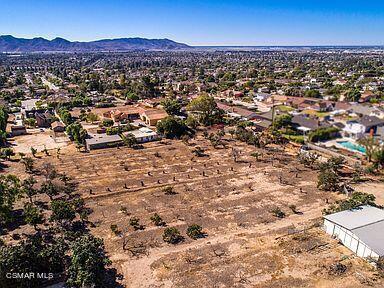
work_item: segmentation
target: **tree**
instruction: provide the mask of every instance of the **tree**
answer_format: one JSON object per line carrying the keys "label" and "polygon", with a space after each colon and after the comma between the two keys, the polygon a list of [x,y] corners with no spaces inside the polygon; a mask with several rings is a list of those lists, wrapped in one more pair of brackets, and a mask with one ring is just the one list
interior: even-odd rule
{"label": "tree", "polygon": [[180,113],[181,106],[177,99],[169,99],[169,98],[161,102],[161,104],[166,112],[170,115],[176,115]]}
{"label": "tree", "polygon": [[377,148],[373,154],[372,157],[373,162],[380,168],[383,168],[384,166],[384,148],[382,145],[381,147]]}
{"label": "tree", "polygon": [[82,126],[80,123],[73,123],[68,126],[67,125],[66,131],[69,137],[78,144],[84,144],[87,136],[87,132]]}
{"label": "tree", "polygon": [[327,160],[327,162],[319,164],[320,172],[318,175],[318,180],[317,187],[322,190],[329,191],[338,191],[340,190],[340,186],[339,184],[340,180],[339,173],[340,175],[340,170],[345,163],[347,161],[341,156],[339,157],[331,157],[331,158]]}
{"label": "tree", "polygon": [[52,221],[59,222],[62,226],[66,223],[71,222],[76,217],[74,208],[72,207],[71,203],[63,200],[53,200],[51,203],[51,207],[52,213],[50,217],[51,222]]}
{"label": "tree", "polygon": [[67,109],[60,109],[58,112],[58,114],[61,120],[65,125],[69,125],[73,123],[74,120],[73,119],[70,113]]}
{"label": "tree", "polygon": [[284,212],[278,207],[277,207],[273,209],[272,208],[271,212],[275,217],[280,218],[285,218],[286,215],[285,212]]}
{"label": "tree", "polygon": [[335,127],[322,127],[310,132],[308,135],[308,140],[311,142],[316,142],[328,140],[335,138],[339,136],[339,129]]}
{"label": "tree", "polygon": [[373,194],[369,194],[361,192],[353,192],[350,198],[342,200],[337,201],[336,204],[331,205],[328,209],[324,209],[323,212],[325,214],[330,214],[342,211],[347,210],[353,209],[363,205],[377,206],[375,202],[376,198]]}
{"label": "tree", "polygon": [[13,206],[16,200],[21,196],[20,181],[15,175],[7,174],[9,175],[0,175],[0,223],[6,223],[12,220],[12,214]]}
{"label": "tree", "polygon": [[279,116],[274,120],[273,127],[275,129],[279,129],[289,127],[292,123],[292,116],[288,114],[284,114]]}
{"label": "tree", "polygon": [[357,89],[352,89],[348,91],[345,95],[345,100],[346,100],[350,102],[358,102],[361,96],[361,94],[359,90]]}
{"label": "tree", "polygon": [[72,246],[72,251],[71,262],[68,269],[68,277],[66,284],[70,287],[107,287],[106,283],[106,273],[107,271],[106,266],[110,265],[111,261],[107,257],[104,250],[104,245],[102,239],[90,235],[86,235],[76,239]]}
{"label": "tree", "polygon": [[126,135],[122,135],[122,139],[125,145],[130,148],[135,147],[137,144],[137,140],[134,136],[133,134],[129,133],[125,136]]}
{"label": "tree", "polygon": [[321,94],[318,90],[314,89],[309,89],[311,90],[306,90],[305,93],[304,97],[305,95],[305,97],[314,98],[321,98]]}
{"label": "tree", "polygon": [[55,179],[56,178],[58,174],[54,166],[50,163],[44,163],[42,166],[42,173],[45,177],[45,179],[46,181]]}
{"label": "tree", "polygon": [[222,119],[222,111],[218,107],[213,97],[208,96],[207,94],[204,94],[192,100],[187,106],[187,110],[193,112],[197,118],[199,123],[203,125],[208,126],[221,121]]}
{"label": "tree", "polygon": [[130,91],[130,93],[129,91],[126,95],[126,99],[131,101],[135,101],[139,100],[139,97],[134,93]]}
{"label": "tree", "polygon": [[175,189],[171,186],[167,186],[162,189],[166,196],[167,195],[173,195],[178,194],[173,190]]}
{"label": "tree", "polygon": [[200,238],[204,236],[204,234],[200,225],[196,224],[191,224],[187,229],[187,234],[190,238],[195,239]]}
{"label": "tree", "polygon": [[376,140],[372,137],[364,137],[360,139],[357,142],[365,148],[365,154],[369,162],[373,161],[372,160],[372,158],[375,153],[376,149],[378,149],[379,145],[378,141]]}
{"label": "tree", "polygon": [[38,150],[33,147],[30,148],[30,149],[33,156],[34,157],[36,157],[37,151]]}
{"label": "tree", "polygon": [[40,193],[43,193],[47,195],[50,199],[51,200],[53,200],[53,197],[58,195],[60,191],[59,187],[50,180],[49,180],[47,181],[46,181],[42,184],[40,189]]}
{"label": "tree", "polygon": [[8,118],[8,113],[6,107],[2,106],[0,106],[0,131],[6,131],[7,122]]}
{"label": "tree", "polygon": [[37,123],[35,118],[28,118],[26,119],[25,119],[24,123],[29,127],[34,128],[32,127],[36,127]]}
{"label": "tree", "polygon": [[237,162],[240,156],[241,152],[239,149],[233,148],[232,147],[231,153],[235,163],[236,162]]}
{"label": "tree", "polygon": [[156,81],[152,79],[148,76],[147,75],[142,77],[141,82],[143,91],[142,92],[143,95],[148,98],[153,98],[158,92],[156,88]]}
{"label": "tree", "polygon": [[93,123],[97,121],[98,121],[99,118],[97,114],[91,112],[87,114],[86,118],[87,122],[89,122]]}
{"label": "tree", "polygon": [[41,279],[38,277],[7,277],[7,273],[14,272],[26,275],[32,272],[34,276],[38,273],[62,273],[64,269],[65,263],[67,258],[66,254],[67,246],[61,237],[57,239],[49,237],[49,242],[44,242],[43,237],[39,234],[35,234],[20,242],[14,245],[9,245],[0,247],[0,287],[41,287],[45,286],[46,279]]}
{"label": "tree", "polygon": [[38,194],[38,190],[33,187],[37,182],[32,176],[31,176],[24,180],[23,181],[21,185],[23,193],[24,194],[29,198],[31,204],[33,201],[32,199],[34,195]]}
{"label": "tree", "polygon": [[182,120],[173,116],[169,116],[158,122],[157,123],[156,127],[158,132],[162,134],[167,138],[180,138],[180,137],[188,132],[188,128]]}
{"label": "tree", "polygon": [[24,219],[26,223],[32,225],[35,229],[36,230],[37,229],[37,225],[43,223],[43,216],[39,209],[34,205],[31,203],[26,203],[24,207]]}
{"label": "tree", "polygon": [[177,228],[173,227],[169,227],[165,229],[163,235],[163,240],[168,243],[172,244],[176,244],[182,241],[183,239],[183,238],[180,233],[180,232]]}
{"label": "tree", "polygon": [[0,157],[7,160],[10,160],[10,157],[15,155],[14,150],[11,148],[2,148],[0,151]]}
{"label": "tree", "polygon": [[339,191],[340,187],[339,185],[340,179],[338,175],[332,169],[326,168],[322,168],[324,169],[321,169],[319,174],[318,177],[318,181],[317,186],[320,190],[331,191]]}
{"label": "tree", "polygon": [[190,128],[194,130],[198,127],[198,123],[197,119],[193,116],[192,115],[188,115],[187,120],[186,118],[185,124]]}
{"label": "tree", "polygon": [[34,162],[33,158],[29,157],[24,157],[21,159],[21,163],[24,164],[25,168],[25,171],[28,173],[32,173],[34,168]]}

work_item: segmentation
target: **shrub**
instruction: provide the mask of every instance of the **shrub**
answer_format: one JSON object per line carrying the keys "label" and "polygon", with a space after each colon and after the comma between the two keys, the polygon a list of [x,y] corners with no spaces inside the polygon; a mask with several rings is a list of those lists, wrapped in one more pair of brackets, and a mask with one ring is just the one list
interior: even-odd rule
{"label": "shrub", "polygon": [[150,220],[155,224],[153,225],[160,226],[165,226],[166,224],[164,220],[163,222],[163,220],[156,212],[154,215],[150,217]]}
{"label": "shrub", "polygon": [[119,227],[115,224],[111,224],[110,228],[112,232],[116,235],[118,235],[122,232],[117,228]]}
{"label": "shrub", "polygon": [[326,127],[324,128],[320,128],[313,131],[309,133],[308,138],[309,141],[312,142],[326,141],[327,140],[333,139],[339,136],[339,129],[335,127]]}
{"label": "shrub", "polygon": [[343,200],[337,201],[336,204],[331,205],[330,208],[322,210],[325,215],[330,214],[337,212],[353,209],[363,205],[366,205],[377,206],[375,202],[376,197],[372,194],[369,194],[361,192],[353,192],[350,198]]}
{"label": "shrub", "polygon": [[176,244],[182,241],[183,239],[183,238],[180,233],[180,232],[177,228],[173,227],[169,227],[165,229],[163,235],[163,240],[168,243],[172,244]]}
{"label": "shrub", "polygon": [[204,234],[200,225],[196,224],[191,224],[187,229],[187,234],[190,238],[195,239],[200,238],[204,236]]}
{"label": "shrub", "polygon": [[101,125],[105,127],[109,127],[113,126],[114,122],[112,119],[104,119],[101,123]]}
{"label": "shrub", "polygon": [[131,217],[133,218],[130,218],[129,223],[134,229],[135,230],[143,230],[144,228],[144,226],[139,223],[139,218],[135,217]]}
{"label": "shrub", "polygon": [[274,208],[271,212],[274,216],[279,218],[283,218],[287,215],[279,208],[278,207]]}
{"label": "shrub", "polygon": [[163,192],[167,195],[173,195],[177,194],[174,190],[172,186],[168,186],[164,188],[163,187]]}

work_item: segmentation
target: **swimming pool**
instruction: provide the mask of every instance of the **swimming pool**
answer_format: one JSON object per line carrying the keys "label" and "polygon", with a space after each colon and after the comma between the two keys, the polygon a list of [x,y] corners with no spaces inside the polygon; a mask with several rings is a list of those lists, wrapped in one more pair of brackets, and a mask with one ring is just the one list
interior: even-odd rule
{"label": "swimming pool", "polygon": [[359,152],[364,154],[366,153],[366,149],[362,146],[351,142],[349,141],[342,141],[340,142],[336,142],[345,148],[349,150],[351,150]]}

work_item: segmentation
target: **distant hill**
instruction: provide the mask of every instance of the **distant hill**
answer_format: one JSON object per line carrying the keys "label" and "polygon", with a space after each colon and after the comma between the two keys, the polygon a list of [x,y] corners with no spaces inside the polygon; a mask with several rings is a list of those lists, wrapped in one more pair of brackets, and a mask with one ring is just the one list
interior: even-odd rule
{"label": "distant hill", "polygon": [[17,38],[10,35],[0,36],[0,52],[78,52],[107,51],[120,51],[143,50],[171,50],[190,49],[192,47],[185,44],[176,42],[168,39],[156,39],[132,38],[106,39],[88,42],[72,42],[62,38],[56,38],[52,40],[48,40],[40,37],[31,39]]}

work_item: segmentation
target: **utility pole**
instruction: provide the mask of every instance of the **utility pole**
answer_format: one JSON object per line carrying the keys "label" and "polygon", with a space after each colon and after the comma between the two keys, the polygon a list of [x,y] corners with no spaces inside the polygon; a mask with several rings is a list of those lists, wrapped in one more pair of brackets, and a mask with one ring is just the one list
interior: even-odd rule
{"label": "utility pole", "polygon": [[275,116],[274,118],[275,110],[275,105],[274,107],[275,103],[274,100],[274,96],[270,97],[272,98],[272,127],[274,127],[274,122],[275,118],[274,120]]}

